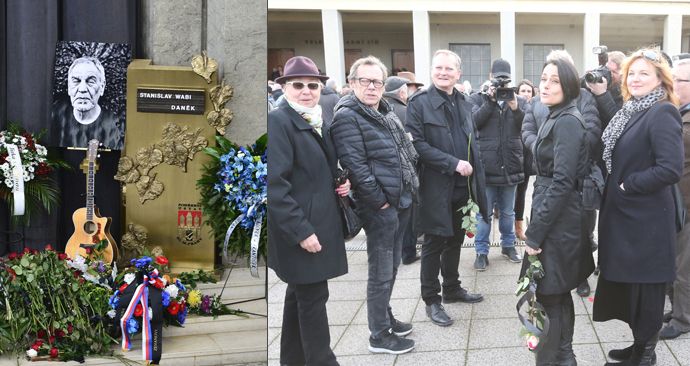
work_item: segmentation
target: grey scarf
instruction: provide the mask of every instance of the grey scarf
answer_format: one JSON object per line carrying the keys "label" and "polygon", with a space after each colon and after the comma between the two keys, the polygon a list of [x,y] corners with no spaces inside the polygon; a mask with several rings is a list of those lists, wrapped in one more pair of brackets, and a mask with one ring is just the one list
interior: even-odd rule
{"label": "grey scarf", "polygon": [[400,158],[403,177],[403,181],[410,189],[415,198],[419,187],[419,179],[415,167],[418,158],[418,154],[415,149],[408,134],[406,134],[402,127],[402,123],[395,114],[389,104],[385,100],[381,99],[380,104],[383,104],[388,113],[384,114],[360,102],[356,97],[352,96],[352,99],[357,103],[367,116],[379,122],[388,129],[393,137]]}
{"label": "grey scarf", "polygon": [[633,114],[646,109],[650,107],[657,102],[666,98],[666,93],[663,88],[657,87],[648,94],[640,99],[632,98],[626,102],[623,106],[614,116],[602,134],[602,139],[604,143],[603,159],[606,165],[606,169],[610,175],[612,171],[612,153],[618,139],[626,127],[628,122]]}

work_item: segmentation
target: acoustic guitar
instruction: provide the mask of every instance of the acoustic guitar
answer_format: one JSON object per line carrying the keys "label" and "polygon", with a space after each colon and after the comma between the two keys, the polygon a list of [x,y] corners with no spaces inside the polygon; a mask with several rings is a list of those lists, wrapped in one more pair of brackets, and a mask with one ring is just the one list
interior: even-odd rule
{"label": "acoustic guitar", "polygon": [[101,241],[105,240],[107,243],[104,248],[99,251],[103,258],[104,262],[111,263],[117,256],[117,248],[113,239],[110,233],[111,218],[107,217],[102,217],[94,203],[94,179],[95,171],[97,167],[96,163],[97,151],[99,144],[98,140],[94,139],[88,142],[86,168],[87,180],[86,207],[79,208],[74,212],[72,217],[75,229],[66,246],[65,253],[74,259],[78,254],[86,258],[92,255]]}

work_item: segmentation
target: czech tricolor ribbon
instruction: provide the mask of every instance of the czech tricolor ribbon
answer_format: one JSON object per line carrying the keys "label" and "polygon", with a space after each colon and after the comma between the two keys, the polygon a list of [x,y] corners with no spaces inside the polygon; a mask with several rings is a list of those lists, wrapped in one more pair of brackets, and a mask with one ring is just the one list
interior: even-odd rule
{"label": "czech tricolor ribbon", "polygon": [[144,280],[142,282],[136,289],[130,302],[120,320],[120,325],[122,333],[122,351],[129,351],[131,348],[131,344],[129,334],[127,330],[127,323],[134,315],[135,310],[138,303],[142,305],[143,309],[142,316],[142,354],[143,360],[153,360],[153,346],[151,326],[151,319],[149,316],[149,307],[148,302],[149,295],[148,280],[148,276],[144,276]]}

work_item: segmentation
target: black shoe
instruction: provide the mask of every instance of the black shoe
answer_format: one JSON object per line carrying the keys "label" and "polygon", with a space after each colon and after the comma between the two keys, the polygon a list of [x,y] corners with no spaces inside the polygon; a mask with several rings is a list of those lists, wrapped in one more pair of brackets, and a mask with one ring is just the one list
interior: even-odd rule
{"label": "black shoe", "polygon": [[587,280],[586,280],[578,286],[576,290],[576,293],[581,297],[586,297],[590,295],[591,291],[590,287]]}
{"label": "black shoe", "polygon": [[521,263],[522,259],[515,248],[516,247],[510,247],[506,248],[502,248],[502,255],[508,259],[510,261],[514,263]]}
{"label": "black shoe", "polygon": [[659,339],[674,339],[681,335],[681,334],[688,333],[686,332],[680,331],[670,324],[669,324],[664,327],[663,327],[659,333]]}
{"label": "black shoe", "polygon": [[410,258],[403,258],[402,260],[402,264],[407,265],[411,264],[415,262],[421,258],[419,255],[415,255],[414,257]]}
{"label": "black shoe", "polygon": [[426,313],[433,323],[437,325],[445,327],[453,324],[453,320],[449,317],[445,311],[444,307],[439,303],[434,303],[426,306]]}
{"label": "black shoe", "polygon": [[389,330],[378,337],[374,337],[370,336],[368,348],[370,352],[375,353],[402,354],[410,351],[414,348],[415,342],[409,339],[401,338],[394,333],[390,328]]}
{"label": "black shoe", "polygon": [[391,325],[393,333],[399,337],[403,337],[409,335],[412,331],[413,327],[411,323],[406,323],[398,320],[392,317],[391,321]]}
{"label": "black shoe", "polygon": [[[623,349],[614,349],[609,351],[608,355],[611,359],[619,361],[627,361],[632,356],[634,345],[628,347]],[[656,364],[656,354],[654,353],[651,358],[651,363],[652,365]],[[615,363],[608,363],[607,361],[607,365],[615,365]]]}
{"label": "black shoe", "polygon": [[664,313],[663,322],[665,323],[669,323],[672,318],[672,311],[671,311]]}
{"label": "black shoe", "polygon": [[474,263],[474,269],[478,271],[485,271],[489,263],[488,258],[486,254],[477,254],[476,259]]}
{"label": "black shoe", "polygon": [[477,303],[483,301],[483,295],[479,294],[473,294],[469,293],[466,289],[460,288],[458,290],[452,293],[444,293],[442,299],[444,304],[460,302],[469,303]]}

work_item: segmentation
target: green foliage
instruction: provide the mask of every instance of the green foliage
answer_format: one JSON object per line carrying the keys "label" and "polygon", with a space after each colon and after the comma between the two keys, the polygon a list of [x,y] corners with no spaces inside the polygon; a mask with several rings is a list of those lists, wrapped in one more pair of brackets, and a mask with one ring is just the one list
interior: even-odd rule
{"label": "green foliage", "polygon": [[[216,136],[216,147],[206,147],[203,151],[213,159],[202,168],[202,176],[197,182],[197,188],[200,192],[201,200],[200,200],[205,218],[204,222],[212,228],[216,245],[222,248],[227,229],[239,214],[224,198],[224,193],[214,188],[219,182],[218,172],[221,168],[220,156],[227,154],[232,149],[236,150],[240,147],[222,136]],[[251,249],[251,233],[237,228],[231,235],[228,246],[229,255],[241,255],[248,256]],[[261,155],[265,153],[268,139],[265,133],[248,149],[254,155]],[[266,258],[267,238],[267,223],[265,219],[262,227],[258,253],[259,257]]]}
{"label": "green foliage", "polygon": [[217,281],[215,275],[211,272],[206,271],[199,269],[191,272],[182,272],[178,277],[180,281],[188,287],[192,289],[196,288],[198,283],[216,283]]}

